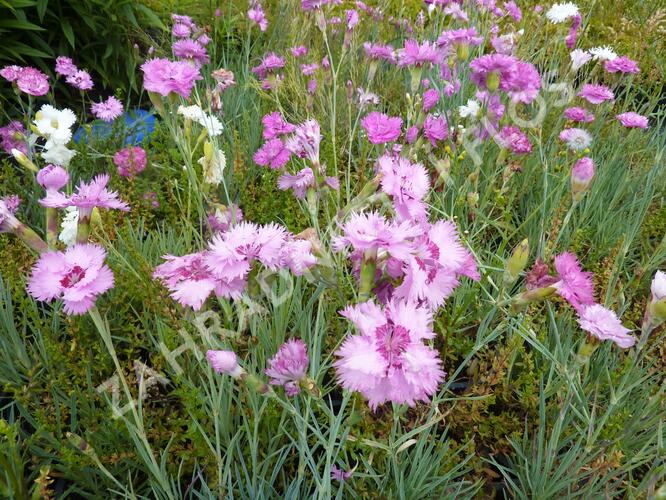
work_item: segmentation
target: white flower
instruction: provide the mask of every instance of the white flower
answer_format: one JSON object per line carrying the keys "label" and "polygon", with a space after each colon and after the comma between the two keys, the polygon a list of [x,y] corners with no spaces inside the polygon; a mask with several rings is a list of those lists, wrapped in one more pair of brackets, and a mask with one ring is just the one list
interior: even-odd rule
{"label": "white flower", "polygon": [[591,54],[586,51],[579,49],[575,49],[570,53],[570,57],[572,62],[572,68],[574,71],[577,70],[587,63],[592,58]]}
{"label": "white flower", "polygon": [[186,106],[180,105],[177,112],[182,115],[186,118],[194,121],[198,121],[200,117],[204,114],[203,110],[197,105]]}
{"label": "white flower", "polygon": [[592,137],[586,130],[578,128],[566,129],[567,135],[564,137],[561,136],[566,143],[569,148],[574,151],[583,151],[591,145],[592,141]]}
{"label": "white flower", "polygon": [[464,118],[469,117],[477,117],[479,113],[480,109],[480,104],[477,100],[473,99],[469,99],[466,105],[459,106],[458,110],[460,117]]}
{"label": "white flower", "polygon": [[53,145],[58,144],[64,145],[70,141],[72,137],[72,133],[71,128],[76,121],[76,117],[73,111],[67,108],[59,110],[48,104],[44,104],[35,116],[34,125],[41,136],[47,139],[45,149],[50,149]]}
{"label": "white flower", "polygon": [[592,56],[594,60],[604,61],[616,59],[618,57],[614,50],[610,47],[606,46],[602,46],[600,47],[596,47],[589,50],[589,52]]}
{"label": "white flower", "polygon": [[66,167],[68,166],[72,158],[77,154],[76,151],[71,150],[62,144],[56,144],[45,150],[41,153],[42,158],[45,162]]}
{"label": "white flower", "polygon": [[61,231],[58,238],[59,240],[69,247],[75,244],[76,240],[79,213],[77,207],[66,207],[66,213],[61,223]]}
{"label": "white flower", "polygon": [[184,106],[180,105],[177,113],[182,115],[187,119],[194,121],[205,127],[210,137],[214,137],[220,135],[223,129],[223,125],[215,116],[206,114],[198,105]]}
{"label": "white flower", "polygon": [[651,284],[652,302],[656,302],[666,297],[666,272],[661,271],[657,271],[655,275]]}
{"label": "white flower", "polygon": [[220,149],[216,149],[214,152],[210,161],[204,156],[199,159],[198,162],[203,168],[203,177],[206,184],[219,185],[224,179],[223,175],[226,167],[226,157],[224,151]]}
{"label": "white flower", "polygon": [[562,3],[554,4],[546,13],[546,17],[553,23],[559,24],[566,21],[571,18],[575,17],[579,12],[579,8],[574,3],[570,2]]}

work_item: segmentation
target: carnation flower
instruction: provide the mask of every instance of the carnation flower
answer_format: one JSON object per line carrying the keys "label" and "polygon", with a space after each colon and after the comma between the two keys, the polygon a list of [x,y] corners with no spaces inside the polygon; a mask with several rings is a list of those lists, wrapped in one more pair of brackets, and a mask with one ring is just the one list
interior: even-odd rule
{"label": "carnation flower", "polygon": [[4,198],[0,198],[0,233],[12,233],[22,225],[14,215],[17,208],[16,203],[13,203],[11,197],[6,197]]}
{"label": "carnation flower", "polygon": [[255,153],[253,157],[256,164],[263,166],[267,166],[274,169],[279,169],[285,166],[289,161],[291,157],[291,151],[287,148],[280,138],[276,137],[265,142]]}
{"label": "carnation flower", "polygon": [[580,312],[583,306],[594,304],[594,292],[592,280],[592,273],[582,271],[581,265],[574,254],[566,252],[555,257],[554,262],[555,267],[558,273],[558,281],[553,286],[557,289],[557,293],[573,306],[576,310]]}
{"label": "carnation flower", "polygon": [[211,75],[217,83],[216,87],[219,91],[223,91],[232,86],[236,84],[235,77],[233,72],[223,68],[211,72]]}
{"label": "carnation flower", "polygon": [[461,118],[471,117],[476,118],[479,114],[481,108],[478,100],[472,99],[468,99],[466,105],[462,105],[458,107],[458,112]]}
{"label": "carnation flower", "polygon": [[589,123],[594,121],[594,115],[590,112],[583,108],[579,107],[572,107],[566,109],[563,114],[568,119],[577,122]]}
{"label": "carnation flower", "polygon": [[589,52],[579,49],[571,51],[570,56],[572,63],[572,69],[575,71],[583,66],[592,59],[592,55]]}
{"label": "carnation flower", "polygon": [[314,165],[319,165],[319,159],[321,136],[320,126],[318,121],[314,119],[309,119],[296,127],[293,133],[286,141],[286,146],[289,151],[301,158],[307,158]]}
{"label": "carnation flower", "polygon": [[655,275],[651,283],[651,302],[656,302],[666,298],[666,272],[658,270]]}
{"label": "carnation flower", "polygon": [[239,364],[236,355],[233,351],[225,350],[207,350],[206,357],[214,371],[220,374],[226,374],[235,379],[239,379],[245,372]]}
{"label": "carnation flower", "polygon": [[629,348],[633,346],[636,341],[635,337],[629,334],[631,330],[623,326],[616,314],[612,311],[598,304],[594,304],[584,308],[580,313],[578,321],[581,328],[593,336],[600,340],[610,340],[614,342],[621,348]]}
{"label": "carnation flower", "polygon": [[574,3],[570,2],[554,4],[545,14],[549,21],[553,23],[558,24],[562,23],[574,17],[579,14],[579,8]]}
{"label": "carnation flower", "polygon": [[311,64],[302,64],[301,66],[301,70],[304,75],[309,76],[315,73],[319,66],[316,62]]}
{"label": "carnation flower", "polygon": [[429,114],[427,115],[423,125],[423,134],[430,142],[433,147],[436,147],[438,141],[445,141],[448,137],[448,125],[446,119],[442,116],[434,116]]}
{"label": "carnation flower", "polygon": [[172,28],[172,35],[176,38],[186,38],[190,36],[192,32],[191,28],[189,25],[182,23],[175,23]]}
{"label": "carnation flower", "polygon": [[47,207],[56,208],[62,208],[73,206],[80,208],[80,214],[85,214],[89,215],[94,207],[110,209],[116,209],[124,211],[129,211],[129,206],[118,198],[118,193],[107,189],[109,178],[108,174],[103,174],[95,177],[88,183],[81,181],[74,194],[68,197],[62,193],[55,191],[47,192],[46,197],[40,200],[40,204]]}
{"label": "carnation flower", "polygon": [[278,180],[278,188],[281,190],[285,190],[292,189],[295,197],[299,199],[305,198],[308,187],[315,187],[315,178],[312,169],[308,167],[304,168],[294,175],[285,173],[280,176]]}
{"label": "carnation flower", "polygon": [[270,378],[269,383],[272,385],[280,385],[284,387],[285,391],[288,396],[296,396],[300,391],[299,383],[305,378],[309,361],[306,344],[301,339],[291,339],[284,343],[279,349],[276,355],[271,358],[268,362],[268,367],[264,372]]}
{"label": "carnation flower", "polygon": [[375,105],[379,104],[380,100],[379,96],[374,93],[365,90],[361,87],[357,88],[358,98],[358,102],[359,106],[362,110],[367,108],[370,105]]}
{"label": "carnation flower", "polygon": [[441,47],[448,47],[462,44],[465,45],[475,46],[480,45],[483,41],[483,37],[479,36],[474,26],[470,28],[466,28],[444,31],[437,40],[437,45]]}
{"label": "carnation flower", "polygon": [[592,138],[588,132],[579,128],[566,128],[559,135],[560,140],[564,141],[571,150],[576,151],[582,151],[589,147],[592,142]]}
{"label": "carnation flower", "polygon": [[440,98],[440,94],[437,89],[431,88],[424,92],[423,97],[423,110],[428,112],[434,108],[438,102]]}
{"label": "carnation flower", "polygon": [[47,139],[47,143],[43,146],[48,150],[55,145],[63,145],[69,142],[72,137],[72,133],[71,128],[76,121],[76,116],[73,111],[67,108],[59,110],[48,104],[44,104],[35,115],[34,124],[38,134]]}
{"label": "carnation flower", "polygon": [[80,90],[89,90],[93,88],[93,82],[91,77],[89,73],[83,70],[78,70],[66,77],[66,82],[76,88]]}
{"label": "carnation flower", "polygon": [[601,47],[596,47],[589,50],[589,52],[594,60],[604,61],[608,61],[616,59],[619,56],[615,53],[613,49],[607,46],[603,46]]}
{"label": "carnation flower", "polygon": [[25,134],[26,130],[22,122],[15,120],[0,128],[0,145],[6,153],[10,154],[14,148],[24,154],[28,154],[28,147]]}
{"label": "carnation flower", "polygon": [[606,60],[605,65],[605,70],[609,73],[618,73],[616,72],[625,73],[636,74],[640,72],[640,70],[637,63],[626,56],[618,57],[614,59]]}
{"label": "carnation flower", "polygon": [[177,113],[182,115],[187,119],[194,121],[205,128],[210,137],[214,137],[220,135],[223,130],[223,125],[215,115],[205,113],[198,105],[185,106],[180,105]]}
{"label": "carnation flower", "polygon": [[614,99],[614,95],[612,91],[607,87],[603,85],[593,84],[584,84],[582,89],[577,95],[583,98],[592,104],[600,104],[605,101]]}
{"label": "carnation flower", "polygon": [[392,197],[395,209],[399,217],[404,220],[420,220],[426,218],[426,206],[423,200],[429,192],[430,184],[428,173],[421,163],[411,163],[408,159],[401,156],[395,157],[388,155],[383,155],[378,159],[377,166],[378,173],[381,174],[381,187],[382,191]]}
{"label": "carnation flower", "polygon": [[515,69],[510,78],[501,81],[500,88],[506,92],[514,103],[521,102],[527,104],[533,102],[536,97],[541,86],[541,81],[540,76],[536,68],[532,64],[522,61],[516,63]]}
{"label": "carnation flower", "polygon": [[67,77],[77,72],[78,69],[70,57],[60,56],[56,58],[55,70],[56,74]]}
{"label": "carnation flower", "polygon": [[69,175],[66,170],[59,166],[48,164],[38,172],[36,178],[38,183],[47,191],[53,190],[58,191],[68,183],[69,179]]}
{"label": "carnation flower", "polygon": [[61,221],[60,227],[61,229],[58,240],[65,244],[65,246],[69,247],[75,244],[77,235],[79,214],[77,207],[65,207],[65,214]]}
{"label": "carnation flower", "polygon": [[41,96],[49,92],[48,76],[35,68],[31,67],[22,67],[13,65],[4,67],[0,72],[0,76],[15,84],[19,90],[33,96]]}
{"label": "carnation flower", "polygon": [[105,102],[94,103],[91,108],[93,115],[102,120],[107,122],[111,122],[121,115],[123,111],[122,103],[114,96],[109,96]]}
{"label": "carnation flower", "polygon": [[183,61],[171,61],[161,58],[147,60],[141,67],[144,74],[144,88],[149,91],[159,94],[165,97],[172,93],[178,94],[184,98],[189,98],[191,92],[197,80],[201,80],[202,78],[197,69],[187,62]]}
{"label": "carnation flower", "polygon": [[268,26],[268,21],[265,15],[265,13],[261,5],[257,2],[253,7],[248,10],[247,14],[248,18],[260,28],[260,31],[265,32]]}
{"label": "carnation flower", "polygon": [[231,204],[230,206],[218,205],[216,208],[214,213],[209,214],[208,218],[208,222],[213,232],[223,232],[228,230],[233,225],[243,220],[243,212],[237,205]]}
{"label": "carnation flower", "polygon": [[617,115],[616,117],[620,122],[624,126],[628,128],[635,128],[648,129],[648,118],[637,113],[633,112],[627,112]]}
{"label": "carnation flower", "polygon": [[349,479],[352,475],[354,471],[346,471],[337,467],[336,465],[331,465],[331,478],[339,482],[343,482]]}
{"label": "carnation flower", "polygon": [[227,163],[226,156],[223,150],[218,148],[212,147],[212,152],[208,152],[197,161],[203,168],[203,177],[204,183],[216,186],[220,184],[224,179],[224,171],[226,168]]}
{"label": "carnation flower", "polygon": [[209,57],[205,47],[193,39],[186,38],[174,42],[172,46],[173,53],[176,58],[192,61],[197,65],[207,64],[209,61]]}
{"label": "carnation flower", "polygon": [[593,160],[588,157],[584,157],[576,162],[571,172],[571,187],[574,200],[579,200],[582,198],[582,194],[588,189],[595,174],[595,169]]}
{"label": "carnation flower", "polygon": [[118,170],[118,174],[123,177],[132,177],[143,171],[147,163],[147,156],[145,151],[142,147],[130,146],[120,150],[113,155],[113,162],[116,166]]}
{"label": "carnation flower", "polygon": [[518,155],[523,154],[529,154],[532,150],[532,146],[526,134],[517,127],[513,126],[504,126],[495,138],[495,139],[501,147],[508,149],[513,153]]}
{"label": "carnation flower", "polygon": [[275,71],[284,67],[285,63],[284,59],[276,54],[272,52],[270,52],[263,57],[260,64],[252,68],[251,71],[261,79],[265,79],[268,75],[274,73]]}
{"label": "carnation flower", "polygon": [[439,57],[439,52],[434,43],[426,41],[419,45],[418,41],[411,39],[405,41],[404,48],[398,52],[398,66],[414,66],[419,67],[427,63],[436,63]]}
{"label": "carnation flower", "polygon": [[365,42],[363,46],[367,58],[373,60],[385,60],[392,63],[396,63],[397,61],[394,49],[388,45],[374,44],[369,42]]}
{"label": "carnation flower", "polygon": [[308,48],[304,45],[300,45],[300,46],[293,47],[289,49],[293,57],[298,58],[305,56],[308,52]]}
{"label": "carnation flower", "polygon": [[263,116],[262,120],[263,130],[263,139],[270,139],[291,133],[295,130],[296,126],[285,121],[280,112],[277,111]]}
{"label": "carnation flower", "polygon": [[303,275],[306,271],[317,263],[317,259],[312,253],[312,242],[301,239],[287,239],[280,250],[279,261],[279,266],[283,268],[288,268],[294,275],[299,276]]}
{"label": "carnation flower", "polygon": [[[518,60],[512,56],[500,54],[488,54],[475,59],[470,63],[471,75],[471,80],[479,87],[483,89],[495,90],[497,87],[504,89],[513,77],[517,67]],[[489,84],[489,77],[491,80]]]}
{"label": "carnation flower", "polygon": [[390,302],[383,310],[373,302],[369,301],[355,306],[349,306],[340,313],[352,322],[361,333],[347,338],[335,354],[339,359],[334,363],[339,383],[346,389],[360,392],[366,398],[371,409],[375,410],[377,406],[388,401],[399,404],[415,405],[417,401],[428,401],[446,374],[441,369],[441,362],[436,351],[422,341],[435,337],[431,327],[432,317],[429,311],[411,304]]}
{"label": "carnation flower", "polygon": [[366,132],[368,136],[369,141],[374,144],[383,144],[388,142],[392,142],[397,140],[401,133],[402,119],[399,117],[390,117],[387,115],[376,111],[368,114],[361,121],[361,125]]}
{"label": "carnation flower", "polygon": [[45,162],[63,166],[63,167],[67,167],[72,159],[78,152],[68,149],[64,144],[56,144],[41,153],[41,157]]}
{"label": "carnation flower", "polygon": [[522,12],[514,0],[509,1],[504,3],[504,7],[509,15],[512,17],[515,22],[520,22],[522,19]]}
{"label": "carnation flower", "polygon": [[114,283],[113,273],[105,263],[106,252],[101,246],[93,244],[78,244],[68,248],[65,252],[53,251],[43,253],[33,267],[31,276],[28,282],[28,291],[36,300],[49,302],[54,299],[62,298],[66,314],[79,315],[85,313],[94,306],[97,296],[113,287]]}

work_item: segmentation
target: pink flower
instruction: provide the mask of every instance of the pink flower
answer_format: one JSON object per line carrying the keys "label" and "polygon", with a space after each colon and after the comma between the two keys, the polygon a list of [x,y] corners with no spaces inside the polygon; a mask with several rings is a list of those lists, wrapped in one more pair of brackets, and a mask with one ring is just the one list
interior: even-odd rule
{"label": "pink flower", "polygon": [[279,169],[285,166],[289,161],[291,157],[291,151],[287,149],[281,139],[276,137],[265,142],[255,153],[253,159],[258,165],[265,166],[275,169]]}
{"label": "pink flower", "polygon": [[434,116],[429,114],[426,118],[423,127],[423,135],[429,140],[433,147],[436,147],[438,141],[445,141],[448,137],[448,127],[446,119],[442,116]]}
{"label": "pink flower", "polygon": [[292,133],[295,130],[296,126],[285,121],[280,112],[277,111],[272,113],[264,115],[262,119],[263,131],[263,138],[268,139]]}
{"label": "pink flower", "polygon": [[254,7],[249,9],[247,13],[249,19],[254,23],[259,26],[261,32],[266,32],[268,25],[268,21],[265,15],[265,13],[261,5],[258,3],[254,5]]}
{"label": "pink flower", "polygon": [[385,60],[392,63],[396,63],[397,61],[393,47],[388,45],[374,44],[369,42],[365,42],[363,46],[367,58],[371,60]]}
{"label": "pink flower", "polygon": [[109,96],[105,102],[94,103],[91,108],[93,115],[102,120],[107,122],[111,122],[121,115],[123,111],[122,103],[114,96]]}
{"label": "pink flower", "polygon": [[423,107],[424,111],[428,112],[435,107],[441,97],[439,93],[435,87],[424,92],[423,97]]}
{"label": "pink flower", "polygon": [[417,139],[419,132],[419,127],[415,125],[414,125],[410,127],[409,128],[406,133],[406,140],[408,144],[413,144]]}
{"label": "pink flower", "polygon": [[509,0],[511,1],[504,2],[504,7],[509,15],[512,17],[515,22],[520,22],[522,18],[522,12],[514,0]]}
{"label": "pink flower", "polygon": [[557,293],[574,307],[577,311],[581,311],[583,306],[589,305],[594,303],[594,292],[592,278],[592,273],[582,271],[581,265],[573,253],[565,252],[555,257],[554,264],[558,274],[558,282],[553,285],[557,289]]}
{"label": "pink flower", "polygon": [[23,123],[16,121],[12,121],[4,127],[0,127],[0,145],[6,153],[11,154],[12,149],[16,149],[20,151],[24,154],[27,154],[28,150],[27,142],[25,133],[26,131]]}
{"label": "pink flower", "polygon": [[499,88],[505,88],[514,76],[517,66],[518,60],[512,56],[500,54],[488,54],[475,59],[470,63],[471,75],[471,79],[479,88],[484,89],[488,88],[488,77],[495,74],[499,79]]}
{"label": "pink flower", "polygon": [[22,226],[22,224],[14,215],[18,207],[17,201],[18,197],[14,195],[0,198],[0,233],[12,233]]}
{"label": "pink flower", "polygon": [[167,261],[156,267],[153,273],[153,278],[158,279],[169,289],[171,297],[182,305],[191,307],[195,310],[199,310],[209,295],[214,292],[219,296],[239,298],[245,287],[245,281],[241,279],[222,281],[216,278],[206,264],[207,253],[199,252],[179,257],[165,254],[162,258]]}
{"label": "pink flower", "polygon": [[583,98],[592,104],[600,104],[606,101],[614,99],[614,95],[612,91],[607,87],[603,85],[591,84],[585,84],[582,89],[577,95]]}
{"label": "pink flower", "polygon": [[337,467],[335,464],[331,468],[331,478],[339,482],[343,482],[349,479],[352,475],[353,471],[346,471]]}
{"label": "pink flower", "polygon": [[361,121],[361,125],[366,132],[368,136],[369,141],[374,144],[382,144],[397,140],[401,133],[402,119],[399,117],[389,117],[388,115],[374,111],[365,116]]}
{"label": "pink flower", "polygon": [[483,37],[479,36],[474,26],[470,28],[466,28],[444,31],[437,40],[437,45],[441,47],[446,47],[458,45],[462,45],[475,46],[480,45],[483,41]]}
{"label": "pink flower", "polygon": [[272,52],[265,55],[262,59],[260,64],[252,68],[251,71],[259,77],[257,78],[264,79],[270,74],[274,73],[275,71],[284,67],[285,63],[284,59],[276,54]]}
{"label": "pink flower", "polygon": [[635,128],[648,129],[648,118],[637,113],[633,112],[627,112],[617,115],[616,117],[620,122],[624,126],[628,128]]}
{"label": "pink flower", "polygon": [[93,82],[91,77],[89,73],[83,70],[78,70],[71,74],[66,77],[66,82],[76,88],[80,90],[89,90],[93,88]]}
{"label": "pink flower", "polygon": [[571,172],[571,186],[574,200],[578,200],[581,199],[583,193],[589,188],[595,173],[594,161],[588,157],[584,157],[576,162]]}
{"label": "pink flower", "polygon": [[285,191],[292,188],[295,197],[299,199],[305,198],[308,187],[315,187],[315,180],[313,172],[311,168],[307,167],[298,172],[297,174],[293,175],[285,173],[280,176],[278,180],[278,185],[279,189]]}
{"label": "pink flower", "polygon": [[45,190],[49,191],[51,190],[58,191],[68,183],[69,179],[69,175],[66,170],[59,166],[48,164],[38,172],[36,177],[38,182]]}
{"label": "pink flower", "polygon": [[218,90],[223,91],[232,86],[236,84],[235,80],[234,73],[224,68],[219,69],[214,71],[210,74],[216,80],[216,87]]}
{"label": "pink flower", "polygon": [[304,75],[309,76],[315,73],[319,66],[316,62],[311,64],[302,64],[301,66],[301,70]]}
{"label": "pink flower", "polygon": [[268,367],[264,372],[270,378],[269,383],[272,385],[280,385],[284,387],[285,391],[288,396],[296,396],[300,391],[299,382],[305,378],[309,361],[306,344],[300,339],[291,339],[284,343],[279,349],[276,355],[268,361]]}
{"label": "pink flower", "polygon": [[56,74],[67,77],[77,72],[78,69],[70,57],[60,56],[56,58],[55,70]]}
{"label": "pink flower", "polygon": [[16,65],[4,66],[0,71],[0,75],[9,82],[13,82],[17,80],[23,68]]}
{"label": "pink flower", "polygon": [[414,66],[419,67],[427,63],[435,63],[438,61],[440,53],[434,43],[426,41],[419,45],[418,41],[411,39],[405,41],[405,47],[398,52],[398,66]]}
{"label": "pink flower", "polygon": [[147,156],[145,150],[140,147],[130,146],[116,152],[113,158],[113,162],[117,167],[119,175],[123,177],[132,177],[143,171],[147,163]]}
{"label": "pink flower", "polygon": [[300,46],[293,47],[289,49],[293,57],[297,58],[305,56],[308,52],[308,48],[304,45],[300,45]]}
{"label": "pink flower", "polygon": [[15,83],[19,90],[33,96],[42,96],[49,92],[48,76],[33,67],[22,67],[13,65],[4,67],[0,72],[0,76],[11,82]]}
{"label": "pink flower", "polygon": [[280,250],[279,261],[280,268],[288,268],[294,275],[299,276],[303,275],[310,268],[317,264],[317,259],[312,253],[312,245],[309,241],[300,239],[287,239]]}
{"label": "pink flower", "polygon": [[594,121],[594,115],[590,112],[580,107],[572,107],[566,109],[563,114],[568,119],[577,122],[589,123]]}
{"label": "pink flower", "polygon": [[190,64],[184,61],[171,61],[161,58],[147,60],[141,67],[144,74],[144,88],[149,91],[157,93],[165,97],[172,93],[178,94],[185,98],[189,98],[191,91],[194,86],[196,81],[202,79],[197,69]]}
{"label": "pink flower", "polygon": [[208,219],[209,226],[213,232],[225,232],[233,225],[243,220],[243,212],[237,205],[233,204],[227,207],[221,206],[217,208],[214,213],[209,214]]}
{"label": "pink flower", "polygon": [[89,184],[82,180],[75,193],[68,197],[62,193],[55,191],[47,192],[47,196],[38,202],[44,206],[54,208],[64,208],[70,206],[74,206],[80,208],[79,212],[89,215],[95,207],[111,209],[116,209],[124,211],[129,211],[129,206],[118,198],[118,193],[114,191],[110,191],[106,189],[109,179],[108,173],[96,176]]}
{"label": "pink flower", "polygon": [[172,46],[173,53],[176,58],[192,61],[197,65],[207,64],[209,61],[209,57],[206,48],[198,42],[188,38],[175,41]]}
{"label": "pink flower", "polygon": [[186,38],[190,36],[192,32],[192,30],[190,26],[186,24],[182,23],[175,23],[172,28],[172,35],[176,38]]}
{"label": "pink flower", "polygon": [[314,119],[309,119],[296,127],[292,136],[287,139],[286,146],[291,152],[301,158],[307,158],[314,165],[319,165],[319,159],[321,136],[320,126],[318,121]]}
{"label": "pink flower", "polygon": [[335,354],[339,358],[334,364],[339,382],[345,389],[359,392],[365,396],[371,409],[375,410],[377,406],[388,401],[399,404],[415,405],[417,401],[427,401],[436,391],[445,374],[441,369],[441,362],[436,351],[422,341],[435,337],[431,329],[432,316],[428,310],[408,303],[390,302],[383,310],[370,300],[355,306],[349,306],[340,313],[353,323],[359,331],[359,335],[349,336]]}
{"label": "pink flower", "polygon": [[625,73],[636,74],[640,72],[639,66],[636,62],[625,56],[605,61],[605,70],[609,73],[618,73],[616,72]]}
{"label": "pink flower", "polygon": [[496,136],[496,140],[501,147],[508,149],[513,153],[517,155],[524,154],[529,154],[532,150],[532,146],[526,134],[517,127],[511,126],[506,126],[501,129],[500,133]]}
{"label": "pink flower", "polygon": [[516,62],[515,70],[510,77],[501,80],[500,84],[500,88],[506,92],[514,103],[521,102],[527,104],[531,103],[536,98],[541,87],[541,81],[540,76],[536,68],[532,64],[522,61]]}
{"label": "pink flower", "polygon": [[636,341],[635,337],[628,334],[631,330],[624,327],[614,312],[598,304],[594,304],[586,307],[581,311],[578,321],[581,328],[600,340],[610,340],[614,342],[621,348],[629,348],[633,346]]}
{"label": "pink flower", "polygon": [[423,165],[419,163],[412,164],[408,159],[401,156],[395,157],[384,155],[378,158],[377,169],[381,176],[381,187],[382,191],[392,197],[395,209],[399,217],[404,220],[421,220],[426,218],[426,206],[423,200],[429,191],[430,185],[428,173]]}
{"label": "pink flower", "polygon": [[28,291],[36,300],[49,302],[54,299],[62,298],[64,305],[64,310],[67,314],[74,315],[83,314],[93,307],[97,296],[112,288],[114,284],[114,277],[112,272],[104,262],[107,253],[101,246],[93,244],[76,244],[64,252],[54,251],[43,253],[38,261],[33,267],[31,276],[28,282]]}
{"label": "pink flower", "polygon": [[229,375],[236,379],[240,378],[245,372],[239,364],[236,354],[232,351],[228,350],[207,350],[206,357],[209,363],[216,373]]}

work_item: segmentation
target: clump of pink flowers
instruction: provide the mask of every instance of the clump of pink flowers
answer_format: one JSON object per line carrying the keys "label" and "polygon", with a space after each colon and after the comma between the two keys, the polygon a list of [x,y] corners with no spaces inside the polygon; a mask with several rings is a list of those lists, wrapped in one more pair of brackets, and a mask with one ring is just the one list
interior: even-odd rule
{"label": "clump of pink flowers", "polygon": [[306,344],[300,339],[291,339],[283,344],[278,351],[275,356],[268,361],[268,367],[265,371],[266,375],[270,378],[269,383],[272,385],[278,385],[283,386],[288,396],[295,396],[301,391],[300,383],[306,379],[307,370],[309,361]]}
{"label": "clump of pink flowers", "polygon": [[147,162],[147,156],[146,152],[143,148],[136,146],[129,146],[116,152],[113,158],[113,163],[116,165],[119,175],[123,177],[132,177],[140,173],[145,169]]}
{"label": "clump of pink flowers", "polygon": [[383,113],[375,112],[368,113],[361,121],[361,125],[366,132],[370,142],[374,144],[383,144],[388,142],[392,142],[397,140],[401,134],[402,118],[398,117],[391,117]]}
{"label": "clump of pink flowers", "polygon": [[13,83],[17,89],[24,93],[34,96],[42,96],[48,93],[50,87],[48,81],[48,76],[35,68],[31,67],[24,67],[13,65],[3,67],[0,71],[0,75],[6,80]]}
{"label": "clump of pink flowers", "polygon": [[144,75],[144,88],[149,91],[153,92],[165,97],[173,93],[188,99],[196,81],[203,79],[197,69],[190,64],[184,61],[172,61],[162,58],[155,58],[147,61],[140,67]]}

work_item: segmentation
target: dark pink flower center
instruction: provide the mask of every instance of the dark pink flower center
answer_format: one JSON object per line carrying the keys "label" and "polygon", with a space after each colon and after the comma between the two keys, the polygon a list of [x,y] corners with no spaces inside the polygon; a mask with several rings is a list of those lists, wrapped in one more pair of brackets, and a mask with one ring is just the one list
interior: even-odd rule
{"label": "dark pink flower center", "polygon": [[84,269],[77,265],[72,268],[60,281],[61,287],[68,288],[74,285],[80,281],[85,277],[86,273]]}
{"label": "dark pink flower center", "polygon": [[380,353],[387,361],[390,367],[401,368],[401,363],[400,356],[405,350],[409,343],[410,339],[408,330],[402,326],[396,325],[390,321],[377,329],[375,333],[378,349]]}

